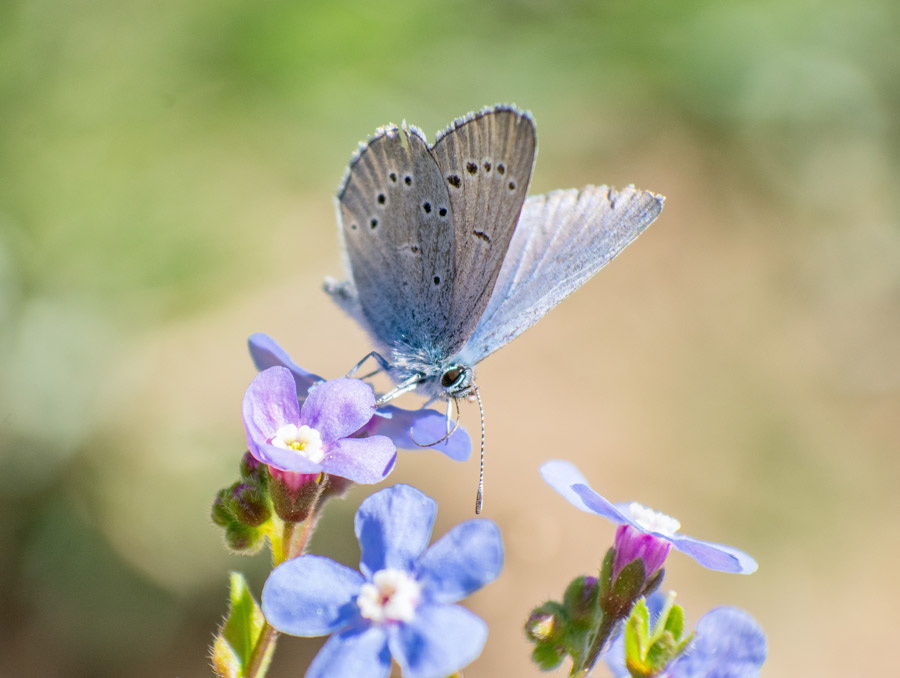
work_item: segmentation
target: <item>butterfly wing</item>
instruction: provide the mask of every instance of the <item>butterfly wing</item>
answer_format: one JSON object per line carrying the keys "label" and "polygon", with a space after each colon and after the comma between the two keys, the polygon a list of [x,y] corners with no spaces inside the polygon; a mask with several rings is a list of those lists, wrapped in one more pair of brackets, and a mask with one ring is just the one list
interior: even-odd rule
{"label": "butterfly wing", "polygon": [[471,337],[458,356],[466,364],[475,364],[529,328],[551,309],[605,266],[642,232],[661,213],[664,197],[630,187],[618,190],[602,186],[589,186],[580,190],[562,190],[527,198],[490,300]]}
{"label": "butterfly wing", "polygon": [[432,152],[448,191],[455,233],[453,282],[447,330],[438,344],[448,357],[458,351],[470,337],[488,303],[522,208],[533,168],[536,145],[535,127],[529,115],[510,106],[497,106],[455,121],[447,130],[438,136]]}
{"label": "butterfly wing", "polygon": [[445,336],[451,307],[454,247],[454,230],[449,198],[444,180],[423,136],[414,128],[390,126],[381,129],[355,156],[338,196],[340,227],[353,284],[326,282],[326,288],[337,302],[364,323],[383,347],[393,349],[402,344],[414,348],[428,347],[432,338]]}

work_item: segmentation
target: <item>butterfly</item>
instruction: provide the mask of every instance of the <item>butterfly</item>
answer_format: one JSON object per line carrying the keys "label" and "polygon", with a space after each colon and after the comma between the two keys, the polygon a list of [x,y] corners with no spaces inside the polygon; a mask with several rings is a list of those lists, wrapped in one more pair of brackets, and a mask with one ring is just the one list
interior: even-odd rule
{"label": "butterfly", "polygon": [[664,197],[629,186],[621,191],[601,185],[526,197],[536,154],[536,131],[531,115],[509,105],[496,105],[456,120],[429,145],[423,132],[412,126],[385,125],[355,153],[337,195],[339,228],[347,281],[325,280],[325,291],[371,335],[378,350],[373,354],[396,384],[378,403],[413,390],[432,398],[454,400],[476,394],[474,366],[524,331],[613,259],[661,213]]}

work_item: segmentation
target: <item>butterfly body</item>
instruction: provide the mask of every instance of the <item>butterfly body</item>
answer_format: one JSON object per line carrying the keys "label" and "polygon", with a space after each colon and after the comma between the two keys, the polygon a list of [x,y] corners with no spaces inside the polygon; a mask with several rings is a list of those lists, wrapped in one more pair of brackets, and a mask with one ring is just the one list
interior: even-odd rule
{"label": "butterfly body", "polygon": [[537,149],[532,117],[510,106],[496,106],[455,121],[431,146],[416,127],[384,126],[355,154],[338,194],[338,215],[348,281],[326,280],[325,290],[370,333],[396,386],[385,399],[413,389],[431,398],[455,399],[472,394],[475,364],[525,330],[599,270],[654,220],[661,210],[663,197],[629,187],[619,192],[601,185],[525,198]]}

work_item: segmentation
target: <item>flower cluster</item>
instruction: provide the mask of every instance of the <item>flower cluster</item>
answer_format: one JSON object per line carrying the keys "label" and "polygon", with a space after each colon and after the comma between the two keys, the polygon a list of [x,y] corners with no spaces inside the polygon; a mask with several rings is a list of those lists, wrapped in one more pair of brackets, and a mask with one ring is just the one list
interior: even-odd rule
{"label": "flower cluster", "polygon": [[[405,410],[392,406],[376,407],[376,396],[367,382],[347,377],[327,381],[295,364],[281,347],[266,335],[252,335],[249,349],[259,371],[245,392],[242,409],[248,451],[241,463],[241,479],[217,494],[212,519],[223,528],[230,549],[253,554],[269,542],[275,564],[257,605],[241,576],[232,575],[231,609],[213,643],[212,660],[218,674],[232,678],[262,678],[279,633],[303,637],[330,636],[307,669],[305,678],[387,678],[396,662],[405,678],[443,678],[462,669],[480,654],[488,636],[485,622],[456,603],[498,577],[505,560],[500,530],[493,521],[477,518],[458,525],[429,547],[437,509],[435,501],[408,484],[376,491],[358,506],[354,526],[361,553],[358,571],[305,550],[327,497],[342,495],[353,483],[376,484],[387,478],[397,462],[397,449],[418,449],[420,440],[441,440],[434,447],[454,460],[468,459],[472,443],[464,430],[445,437],[447,419],[433,410]],[[534,660],[542,670],[557,667],[566,657],[572,660],[571,676],[586,677],[602,655],[616,678],[755,678],[765,658],[765,637],[749,615],[734,608],[719,608],[702,617],[694,632],[685,631],[683,610],[656,591],[665,577],[665,562],[671,550],[682,552],[713,571],[750,574],[757,562],[739,549],[685,536],[678,521],[637,503],[613,504],[596,492],[572,463],[553,459],[539,469],[548,485],[579,510],[602,516],[617,525],[614,541],[596,575],[577,576],[566,588],[562,601],[548,601],[533,610],[525,625]]]}
{"label": "flower cluster", "polygon": [[[634,502],[614,505],[591,488],[579,470],[568,461],[552,460],[540,467],[544,480],[565,499],[580,510],[602,516],[618,525],[613,547],[608,550],[599,577],[578,577],[567,589],[562,602],[548,601],[534,610],[525,625],[526,633],[535,646],[532,657],[542,669],[557,667],[568,655],[573,661],[572,675],[586,675],[608,647],[621,622],[627,619],[626,633],[632,639],[627,663],[629,672],[638,678],[652,678],[664,670],[687,649],[691,637],[682,637],[683,614],[678,606],[670,607],[652,635],[648,632],[646,616],[640,626],[641,601],[659,587],[664,575],[663,565],[672,548],[686,554],[708,569],[747,574],[755,571],[757,564],[749,555],[732,547],[695,539],[679,533],[680,523],[675,519]],[[724,631],[720,644],[728,647],[725,637],[732,637],[731,631]],[[718,650],[720,659],[731,651]],[[743,648],[744,638],[734,640]],[[698,633],[708,634],[707,630],[698,628]]]}

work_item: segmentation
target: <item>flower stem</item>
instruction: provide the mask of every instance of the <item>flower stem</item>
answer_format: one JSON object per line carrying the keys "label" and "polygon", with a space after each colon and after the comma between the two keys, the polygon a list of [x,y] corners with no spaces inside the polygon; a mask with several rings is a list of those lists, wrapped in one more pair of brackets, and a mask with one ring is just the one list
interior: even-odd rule
{"label": "flower stem", "polygon": [[[284,523],[281,534],[277,540],[272,540],[273,558],[273,567],[277,566],[287,560],[301,555],[305,550],[315,528],[318,518],[315,507],[302,524],[290,522]],[[243,678],[263,678],[267,672],[269,660],[274,652],[275,645],[279,634],[275,628],[265,621],[249,659]]]}
{"label": "flower stem", "polygon": [[573,667],[572,673],[570,674],[572,678],[586,678],[603,652],[607,649],[613,633],[621,618],[610,615],[604,614],[596,634],[589,649],[585,659],[577,670]]}
{"label": "flower stem", "polygon": [[269,663],[269,659],[274,651],[275,644],[278,636],[278,631],[267,622],[265,622],[254,647],[244,673],[244,678],[263,678],[267,671]]}

